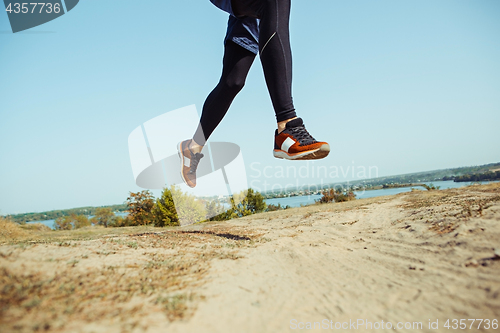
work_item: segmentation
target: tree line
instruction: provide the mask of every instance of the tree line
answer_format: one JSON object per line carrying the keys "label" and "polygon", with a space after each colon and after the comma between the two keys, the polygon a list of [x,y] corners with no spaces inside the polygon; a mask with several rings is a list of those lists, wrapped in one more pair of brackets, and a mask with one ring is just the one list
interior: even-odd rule
{"label": "tree line", "polygon": [[61,217],[75,215],[96,215],[97,210],[104,208],[108,208],[112,211],[117,212],[122,212],[126,211],[127,207],[124,203],[119,205],[115,205],[100,207],[84,207],[62,210],[57,210],[42,212],[30,213],[16,214],[5,216],[12,221],[21,224],[28,222],[35,221],[54,220]]}
{"label": "tree line", "polygon": [[450,178],[445,180],[452,180],[455,182],[472,182],[491,181],[500,180],[500,171],[488,171],[490,172],[471,174],[463,175],[459,176],[451,177]]}
{"label": "tree line", "polygon": [[[179,226],[181,221],[187,224],[208,221],[223,221],[267,211],[275,211],[291,208],[287,206],[266,204],[264,196],[259,192],[250,189],[232,196],[229,204],[224,204],[217,200],[203,200],[183,192],[176,185],[163,190],[161,195],[157,200],[149,190],[137,192],[130,192],[124,205],[124,211],[128,214],[124,216],[115,215],[111,207],[102,207],[94,209],[94,215],[91,219],[86,215],[73,213],[55,218],[55,230],[72,230],[93,225],[106,227],[149,226],[161,227],[174,226]],[[329,189],[322,192],[323,196],[317,203],[341,202],[355,200],[356,197],[352,189]]]}
{"label": "tree line", "polygon": [[236,194],[231,198],[229,208],[217,200],[202,200],[183,192],[176,185],[163,190],[160,198],[156,199],[150,191],[146,190],[134,193],[130,192],[125,204],[127,216],[118,216],[108,207],[97,208],[92,218],[82,215],[72,214],[55,219],[55,229],[60,230],[68,230],[81,228],[86,226],[97,225],[105,227],[118,227],[152,225],[156,227],[179,226],[181,220],[187,223],[194,223],[206,221],[221,221],[249,215],[270,210],[285,209],[289,206],[284,207],[271,205],[267,206],[261,193],[249,189],[244,193]]}
{"label": "tree line", "polygon": [[[235,194],[231,197],[229,205],[224,204],[217,200],[202,200],[183,192],[176,185],[163,190],[161,195],[157,200],[149,190],[144,190],[136,193],[130,192],[125,204],[127,216],[118,216],[108,207],[97,208],[92,218],[82,215],[72,214],[55,219],[55,230],[71,230],[93,225],[107,227],[144,226],[148,225],[158,227],[179,226],[181,220],[186,223],[194,223],[208,221],[223,221],[267,211],[275,211],[291,208],[287,206],[266,204],[264,196],[259,192],[249,189],[242,193]],[[322,192],[323,196],[317,203],[340,202],[354,200],[356,196],[351,189],[329,189]]]}

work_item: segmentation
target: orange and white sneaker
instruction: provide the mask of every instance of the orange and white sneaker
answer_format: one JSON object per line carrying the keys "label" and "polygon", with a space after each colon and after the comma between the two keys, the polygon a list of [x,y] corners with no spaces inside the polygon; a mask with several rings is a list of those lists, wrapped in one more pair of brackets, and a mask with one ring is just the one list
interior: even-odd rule
{"label": "orange and white sneaker", "polygon": [[326,142],[320,142],[314,139],[305,128],[302,118],[296,118],[286,123],[286,128],[280,134],[276,129],[275,137],[274,157],[282,159],[297,160],[307,160],[324,158],[330,153],[330,145]]}
{"label": "orange and white sneaker", "polygon": [[196,185],[196,172],[200,159],[205,156],[201,153],[193,153],[189,147],[191,140],[185,140],[178,144],[178,153],[180,158],[181,168],[181,176],[183,180],[189,187],[194,188]]}

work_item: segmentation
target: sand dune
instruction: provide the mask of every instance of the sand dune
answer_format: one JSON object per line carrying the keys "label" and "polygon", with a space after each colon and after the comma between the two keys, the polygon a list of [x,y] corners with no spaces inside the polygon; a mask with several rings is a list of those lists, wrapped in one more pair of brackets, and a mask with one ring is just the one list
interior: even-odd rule
{"label": "sand dune", "polygon": [[[227,222],[200,225],[163,231],[153,229],[122,235],[100,235],[84,240],[0,246],[0,260],[2,297],[0,301],[1,331],[31,331],[37,328],[52,331],[85,332],[281,332],[330,330],[360,332],[380,331],[380,326],[395,332],[453,332],[454,319],[464,319],[469,332],[491,332],[492,319],[500,320],[500,184],[491,184],[443,191],[418,191],[395,196],[360,200],[339,204],[318,205],[255,215]],[[490,319],[490,329],[483,323],[466,319]],[[450,329],[443,327],[449,318]]]}

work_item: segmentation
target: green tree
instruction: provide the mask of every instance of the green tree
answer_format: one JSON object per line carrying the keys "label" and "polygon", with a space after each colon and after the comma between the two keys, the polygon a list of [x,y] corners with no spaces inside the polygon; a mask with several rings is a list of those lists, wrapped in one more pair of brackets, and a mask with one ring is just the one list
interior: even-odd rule
{"label": "green tree", "polygon": [[246,203],[246,209],[248,209],[251,213],[252,214],[259,213],[265,211],[267,208],[264,198],[260,192],[255,191],[251,188],[247,190],[246,199],[245,205]]}
{"label": "green tree", "polygon": [[154,217],[153,210],[155,203],[154,198],[151,192],[147,190],[143,190],[143,191],[135,193],[130,192],[129,196],[126,203],[130,221],[131,221],[131,225],[145,225],[150,224],[154,222]]}
{"label": "green tree", "polygon": [[96,225],[101,225],[107,228],[113,221],[115,219],[115,215],[111,209],[109,208],[98,208],[95,213],[95,215],[92,219],[92,223]]}
{"label": "green tree", "polygon": [[155,201],[156,203],[153,209],[154,221],[154,225],[158,227],[173,226],[180,226],[179,220],[174,202],[172,195],[172,191],[168,188],[165,188],[162,193],[161,197]]}

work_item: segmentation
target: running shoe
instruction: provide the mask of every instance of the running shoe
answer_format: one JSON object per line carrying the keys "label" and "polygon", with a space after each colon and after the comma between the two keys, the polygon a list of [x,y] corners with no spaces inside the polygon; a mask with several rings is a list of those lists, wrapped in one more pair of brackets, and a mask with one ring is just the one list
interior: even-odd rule
{"label": "running shoe", "polygon": [[183,180],[189,187],[194,188],[196,185],[196,171],[201,158],[205,156],[201,153],[193,153],[189,147],[191,140],[186,140],[178,144],[178,153],[180,158],[181,168],[181,176]]}
{"label": "running shoe", "polygon": [[319,142],[312,137],[306,129],[301,118],[296,118],[286,123],[286,128],[280,134],[276,129],[275,137],[274,157],[282,159],[297,160],[307,160],[324,158],[330,153],[330,145],[326,142]]}

